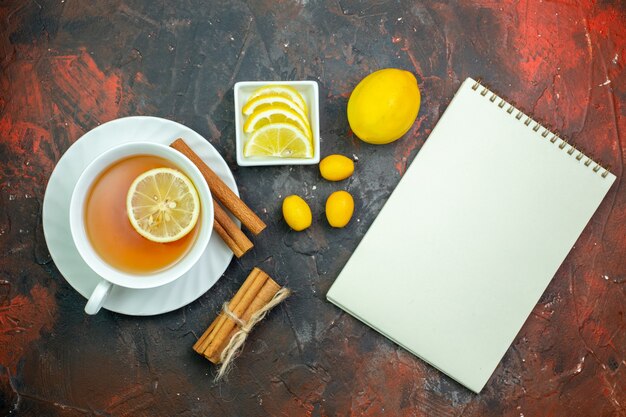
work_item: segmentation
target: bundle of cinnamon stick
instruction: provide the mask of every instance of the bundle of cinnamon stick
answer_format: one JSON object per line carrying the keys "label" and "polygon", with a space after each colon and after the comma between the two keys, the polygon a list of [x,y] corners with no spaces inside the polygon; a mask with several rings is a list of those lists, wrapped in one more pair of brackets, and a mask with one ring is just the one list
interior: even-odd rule
{"label": "bundle of cinnamon stick", "polygon": [[170,146],[182,153],[197,166],[205,178],[214,198],[214,229],[232,251],[239,258],[251,249],[254,245],[230,217],[224,209],[215,199],[216,199],[238,219],[242,222],[242,225],[255,235],[266,229],[266,224],[224,183],[221,179],[185,142],[182,138],[177,138]]}
{"label": "bundle of cinnamon stick", "polygon": [[241,349],[248,334],[257,323],[263,319],[268,311],[291,294],[287,288],[282,288],[267,274],[259,268],[254,268],[243,284],[229,303],[224,303],[222,311],[193,346],[194,351],[202,355],[215,364],[223,364],[217,376],[218,380],[227,371],[228,367]]}

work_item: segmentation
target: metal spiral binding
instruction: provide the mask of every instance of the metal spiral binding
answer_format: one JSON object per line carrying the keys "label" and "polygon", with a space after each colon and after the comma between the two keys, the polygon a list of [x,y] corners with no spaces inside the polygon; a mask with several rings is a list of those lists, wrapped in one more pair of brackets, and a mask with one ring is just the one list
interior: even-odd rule
{"label": "metal spiral binding", "polygon": [[479,79],[471,87],[473,90],[479,92],[481,96],[488,97],[489,101],[493,103],[500,99],[497,104],[500,109],[504,109],[509,114],[514,116],[516,120],[520,120],[525,125],[530,127],[534,122],[534,125],[530,128],[535,132],[539,133],[542,128],[543,130],[540,134],[542,138],[547,138],[552,135],[549,141],[554,144],[559,140],[562,141],[557,145],[558,149],[562,150],[569,146],[569,149],[565,152],[572,157],[577,152],[575,156],[576,160],[580,162],[584,158],[587,159],[583,162],[584,166],[589,167],[593,164],[595,164],[592,169],[597,174],[601,169],[605,170],[600,174],[603,179],[608,176],[609,172],[608,168],[604,168],[585,155],[573,145],[565,140],[557,133],[552,132],[528,116],[508,102],[481,84]]}

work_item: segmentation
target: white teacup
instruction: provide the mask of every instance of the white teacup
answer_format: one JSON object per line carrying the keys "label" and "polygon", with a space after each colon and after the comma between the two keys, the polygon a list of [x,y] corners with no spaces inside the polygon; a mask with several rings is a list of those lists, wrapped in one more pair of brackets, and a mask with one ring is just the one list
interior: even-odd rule
{"label": "white teacup", "polygon": [[[88,266],[98,274],[102,279],[91,294],[85,308],[86,314],[96,314],[101,308],[114,285],[137,289],[146,289],[168,284],[185,274],[199,259],[207,247],[212,231],[214,218],[213,201],[208,185],[198,168],[185,156],[176,150],[164,145],[146,142],[135,142],[117,146],[105,152],[88,165],[78,179],[71,198],[69,214],[71,234],[79,253]],[[198,193],[201,205],[201,212],[198,222],[199,230],[194,242],[186,254],[179,260],[167,268],[154,273],[137,275],[117,269],[106,262],[95,251],[87,235],[85,224],[85,203],[91,186],[103,171],[117,161],[135,155],[154,155],[172,161],[194,184]]]}

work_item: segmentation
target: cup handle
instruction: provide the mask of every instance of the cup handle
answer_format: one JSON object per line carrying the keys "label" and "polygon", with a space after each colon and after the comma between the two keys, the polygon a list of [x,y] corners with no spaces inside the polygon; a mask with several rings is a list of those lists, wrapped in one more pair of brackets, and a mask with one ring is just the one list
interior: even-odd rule
{"label": "cup handle", "polygon": [[98,313],[107,297],[113,285],[113,284],[108,281],[103,279],[99,283],[94,290],[89,298],[84,310],[88,315],[94,315]]}

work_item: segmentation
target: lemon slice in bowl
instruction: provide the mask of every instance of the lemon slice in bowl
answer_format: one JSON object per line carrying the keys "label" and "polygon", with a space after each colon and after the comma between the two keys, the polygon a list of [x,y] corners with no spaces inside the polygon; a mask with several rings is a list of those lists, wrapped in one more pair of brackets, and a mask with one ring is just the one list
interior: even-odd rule
{"label": "lemon slice in bowl", "polygon": [[257,110],[272,108],[279,104],[285,105],[291,110],[301,116],[303,119],[308,120],[307,112],[298,106],[298,105],[288,98],[279,95],[271,94],[266,94],[248,100],[242,109],[242,113],[247,116],[249,116]]}
{"label": "lemon slice in bowl", "polygon": [[277,104],[270,107],[263,107],[258,109],[253,113],[249,117],[244,124],[243,129],[245,133],[251,133],[270,123],[289,123],[299,128],[310,138],[312,138],[311,130],[308,121],[292,110],[287,106],[283,104]]}
{"label": "lemon slice in bowl", "polygon": [[145,172],[137,177],[130,186],[127,196],[126,204],[127,214],[131,224],[138,233],[150,241],[162,243],[173,242],[187,235],[196,225],[200,212],[200,203],[197,191],[189,178],[179,171],[171,168],[157,168]]}
{"label": "lemon slice in bowl", "polygon": [[284,97],[289,99],[293,102],[299,107],[306,113],[308,112],[305,100],[299,92],[294,88],[289,86],[281,85],[268,85],[255,90],[252,94],[248,99],[248,101],[260,96],[267,95],[275,95]]}
{"label": "lemon slice in bowl", "polygon": [[313,157],[313,146],[310,138],[294,125],[287,123],[272,123],[264,126],[254,132],[244,147],[244,157],[267,157],[294,158],[309,158]]}

